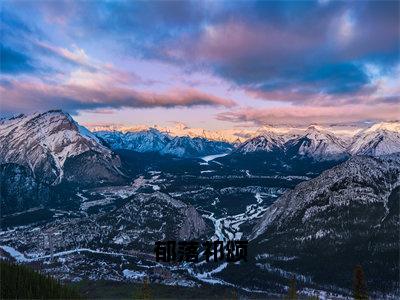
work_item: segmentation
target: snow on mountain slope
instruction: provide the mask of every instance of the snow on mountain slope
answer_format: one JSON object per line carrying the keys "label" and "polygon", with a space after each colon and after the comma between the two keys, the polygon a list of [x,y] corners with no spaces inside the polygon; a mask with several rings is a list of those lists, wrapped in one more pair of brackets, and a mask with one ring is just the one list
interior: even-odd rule
{"label": "snow on mountain slope", "polygon": [[193,128],[189,127],[182,123],[178,123],[173,126],[169,127],[165,127],[154,125],[153,127],[145,125],[126,126],[118,125],[90,125],[91,130],[95,132],[106,132],[117,131],[125,133],[136,133],[141,131],[145,132],[151,129],[155,129],[164,134],[166,134],[171,137],[182,137],[186,136],[189,137],[194,138],[198,137],[207,139],[211,141],[218,141],[230,143],[238,143],[242,142],[251,137],[257,136],[256,130],[250,129],[229,129],[213,130],[209,130],[202,128]]}
{"label": "snow on mountain slope", "polygon": [[226,152],[232,149],[231,145],[227,143],[218,141],[211,141],[204,138],[192,138],[187,136],[179,137],[172,137],[165,133],[161,132],[151,127],[149,130],[136,132],[129,132],[125,133],[119,132],[110,132],[104,131],[95,133],[98,137],[105,141],[113,149],[122,149],[131,150],[139,152],[158,152],[164,155],[170,155],[178,157],[198,157],[206,155],[219,154]]}
{"label": "snow on mountain slope", "polygon": [[349,152],[353,155],[366,155],[377,156],[395,153],[400,152],[400,122],[383,122],[374,125],[371,127],[362,131],[354,137],[353,141],[349,148]]}
{"label": "snow on mountain slope", "polygon": [[267,229],[273,225],[277,228],[282,227],[293,221],[297,222],[306,223],[324,212],[330,211],[333,207],[337,208],[349,206],[352,203],[358,202],[365,204],[376,202],[380,202],[385,208],[387,205],[388,197],[392,190],[400,185],[400,154],[393,154],[395,155],[384,156],[380,158],[374,158],[366,156],[356,156],[341,164],[324,172],[316,178],[299,184],[295,189],[286,193],[270,206],[260,222],[254,229],[252,238],[254,238],[264,233]]}
{"label": "snow on mountain slope", "polygon": [[198,157],[206,155],[219,154],[230,151],[233,147],[229,144],[224,142],[210,141],[206,139],[202,138],[176,137],[167,144],[165,148],[160,151],[161,154],[167,155],[171,155],[179,157]]}
{"label": "snow on mountain slope", "polygon": [[[23,115],[7,120],[3,120],[0,124],[0,164],[11,163],[19,164],[31,170],[36,177],[49,184],[58,184],[65,178],[64,174],[66,162],[72,168],[72,163],[71,159],[80,157],[84,155],[88,156],[93,164],[93,170],[95,170],[97,165],[98,176],[113,180],[118,178],[122,175],[119,170],[120,164],[119,158],[107,148],[101,145],[96,137],[85,128],[79,125],[67,114],[59,110],[54,110],[43,113],[36,113],[28,116]],[[78,166],[74,166],[75,170],[82,175],[86,175],[83,169],[77,170]],[[72,179],[70,175],[67,179]],[[83,180],[88,178],[80,178]]]}
{"label": "snow on mountain slope", "polygon": [[346,144],[332,133],[325,130],[317,126],[310,126],[304,135],[298,138],[288,141],[285,146],[287,150],[291,155],[295,155],[311,157],[318,160],[339,159],[348,156],[346,149]]}
{"label": "snow on mountain slope", "polygon": [[279,136],[273,133],[269,132],[270,133],[264,133],[264,135],[258,136],[248,140],[242,144],[238,146],[238,148],[234,152],[239,153],[245,154],[255,152],[269,152],[278,151],[283,149],[284,140]]}
{"label": "snow on mountain slope", "polygon": [[117,131],[103,131],[95,132],[95,135],[108,143],[112,149],[122,149],[131,150],[139,152],[158,152],[165,148],[166,145],[170,142],[172,138],[168,135],[160,132],[153,128],[149,128],[151,129],[135,132],[127,132],[125,133]]}

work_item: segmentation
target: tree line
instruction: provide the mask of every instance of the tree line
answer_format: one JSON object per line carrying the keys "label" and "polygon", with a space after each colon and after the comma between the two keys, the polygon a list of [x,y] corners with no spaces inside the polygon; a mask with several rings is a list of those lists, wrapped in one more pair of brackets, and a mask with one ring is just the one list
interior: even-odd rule
{"label": "tree line", "polygon": [[0,283],[1,287],[0,298],[3,299],[81,299],[81,297],[77,291],[71,287],[65,285],[48,275],[43,275],[27,266],[21,265],[6,261],[0,261]]}

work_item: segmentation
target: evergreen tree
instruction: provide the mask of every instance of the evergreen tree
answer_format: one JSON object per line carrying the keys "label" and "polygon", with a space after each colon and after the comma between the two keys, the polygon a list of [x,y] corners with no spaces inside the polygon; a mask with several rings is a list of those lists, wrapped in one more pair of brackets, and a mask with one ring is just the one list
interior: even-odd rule
{"label": "evergreen tree", "polygon": [[354,299],[359,300],[364,300],[368,299],[368,296],[366,286],[363,269],[362,269],[361,265],[357,265],[354,270],[353,285],[353,295]]}
{"label": "evergreen tree", "polygon": [[146,277],[144,280],[142,288],[142,298],[140,299],[152,299],[152,296],[150,287],[148,278]]}
{"label": "evergreen tree", "polygon": [[297,291],[296,286],[296,280],[294,276],[293,277],[290,281],[290,283],[288,293],[285,299],[292,300],[298,299]]}
{"label": "evergreen tree", "polygon": [[29,267],[28,266],[20,265],[5,261],[0,261],[0,272],[1,284],[0,299],[80,299],[80,294],[70,287],[64,285],[50,276],[41,274]]}
{"label": "evergreen tree", "polygon": [[238,296],[238,294],[236,290],[232,290],[231,295],[231,299],[233,300],[235,300],[239,299]]}

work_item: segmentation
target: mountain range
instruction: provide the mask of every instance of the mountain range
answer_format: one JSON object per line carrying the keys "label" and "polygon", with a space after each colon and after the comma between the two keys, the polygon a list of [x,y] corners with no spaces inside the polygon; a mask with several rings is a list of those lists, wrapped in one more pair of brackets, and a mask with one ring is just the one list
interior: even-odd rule
{"label": "mountain range", "polygon": [[314,125],[310,126],[303,132],[297,130],[291,133],[286,132],[280,133],[272,128],[263,128],[258,131],[258,135],[247,140],[242,143],[229,143],[210,140],[204,138],[184,136],[171,136],[154,128],[136,132],[102,131],[93,133],[113,149],[123,149],[141,152],[158,152],[162,154],[180,157],[198,157],[207,155],[223,153],[244,154],[267,152],[281,153],[290,156],[308,157],[317,160],[342,160],[353,155],[381,155],[395,153],[400,151],[400,122],[382,122],[360,131],[352,139],[344,139],[323,127]]}
{"label": "mountain range", "polygon": [[130,150],[140,152],[156,152],[165,155],[169,155],[177,157],[197,157],[228,152],[232,150],[233,146],[229,143],[218,141],[211,141],[207,139],[198,137],[193,138],[186,136],[178,137],[180,136],[173,137],[154,128],[151,128],[145,131],[129,132],[124,133],[116,131],[112,132],[102,131],[93,133],[113,150]]}
{"label": "mountain range", "polygon": [[400,152],[400,122],[388,122],[384,123],[379,123],[361,131],[357,134],[349,141],[347,141],[321,127],[313,125],[308,127],[304,133],[286,141],[284,137],[272,132],[267,132],[261,135],[251,139],[239,145],[235,151],[237,153],[246,154],[256,152],[281,152],[286,153],[291,156],[296,155],[302,157],[310,157],[317,160],[340,159],[353,155],[369,155],[376,156]]}
{"label": "mountain range", "polygon": [[[294,277],[302,287],[305,296],[311,290],[340,291],[340,295],[348,296],[353,267],[361,263],[366,274],[367,285],[378,299],[383,294],[398,294],[399,205],[400,199],[400,122],[385,122],[360,130],[351,138],[345,138],[317,125],[291,132],[265,127],[244,142],[231,143],[199,137],[177,136],[152,128],[142,128],[134,132],[102,131],[93,133],[78,124],[65,112],[54,110],[43,113],[17,116],[0,122],[0,171],[2,226],[12,230],[3,230],[0,235],[1,250],[25,262],[48,259],[54,250],[60,258],[55,264],[42,264],[45,271],[57,277],[70,280],[83,279],[133,280],[125,274],[140,274],[148,276],[160,283],[194,285],[208,283],[230,284],[248,291],[261,290],[283,295],[289,279]],[[151,254],[154,241],[165,239],[228,239],[249,238],[249,262],[245,264],[217,265],[154,266]],[[153,267],[163,268],[169,278],[154,275]],[[45,247],[43,235],[51,236],[54,245]]]}

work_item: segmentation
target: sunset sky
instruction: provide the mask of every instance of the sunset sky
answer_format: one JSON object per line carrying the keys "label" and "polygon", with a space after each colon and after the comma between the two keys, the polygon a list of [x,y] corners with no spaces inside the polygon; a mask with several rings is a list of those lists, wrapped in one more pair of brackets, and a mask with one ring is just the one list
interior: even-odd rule
{"label": "sunset sky", "polygon": [[400,119],[400,10],[400,1],[364,1],[344,2],[323,0],[302,2],[242,1],[164,1],[160,2],[122,1],[1,1],[1,50],[0,117],[59,108],[71,113],[78,122],[91,126],[98,124],[139,124],[168,126],[176,122],[183,122],[189,126],[210,129],[256,126],[270,124],[349,123]]}

